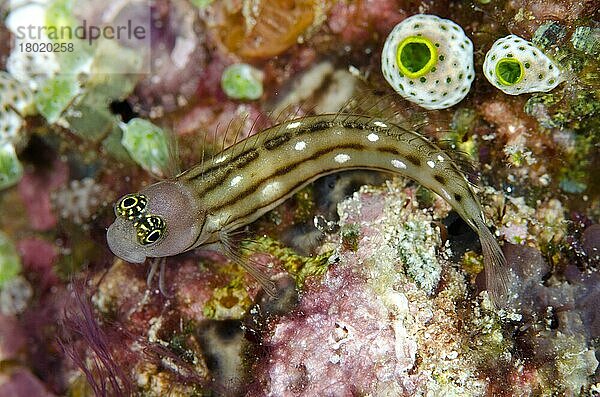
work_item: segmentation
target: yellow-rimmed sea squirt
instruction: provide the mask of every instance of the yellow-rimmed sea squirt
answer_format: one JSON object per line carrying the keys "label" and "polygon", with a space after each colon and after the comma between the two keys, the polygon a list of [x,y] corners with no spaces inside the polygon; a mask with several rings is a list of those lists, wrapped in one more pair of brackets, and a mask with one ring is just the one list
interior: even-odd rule
{"label": "yellow-rimmed sea squirt", "polygon": [[[420,134],[389,121],[370,116],[338,113],[304,117],[285,121],[237,143],[211,158],[171,179],[146,187],[136,194],[125,196],[117,202],[117,218],[108,231],[108,243],[114,253],[127,261],[141,263],[148,257],[165,257],[175,255],[204,245],[211,244],[252,274],[269,293],[274,293],[274,284],[252,262],[245,259],[233,238],[235,230],[249,224],[279,205],[304,186],[322,176],[349,169],[369,169],[404,175],[435,192],[450,204],[480,237],[485,261],[487,288],[494,302],[500,304],[506,300],[508,275],[505,259],[497,242],[487,226],[481,206],[471,186],[457,165],[448,154]],[[140,197],[148,198],[145,206],[140,205]]]}
{"label": "yellow-rimmed sea squirt", "polygon": [[404,98],[427,109],[443,109],[455,105],[467,95],[474,77],[473,54],[473,45],[460,26],[449,20],[432,15],[419,14],[408,18],[396,25],[385,41],[381,59],[383,75],[391,86]]}
{"label": "yellow-rimmed sea squirt", "polygon": [[512,95],[535,92],[547,92],[553,89],[565,79],[558,66],[538,48],[530,42],[515,35],[509,35],[496,41],[486,55],[483,67],[484,75],[490,83],[507,94]]}

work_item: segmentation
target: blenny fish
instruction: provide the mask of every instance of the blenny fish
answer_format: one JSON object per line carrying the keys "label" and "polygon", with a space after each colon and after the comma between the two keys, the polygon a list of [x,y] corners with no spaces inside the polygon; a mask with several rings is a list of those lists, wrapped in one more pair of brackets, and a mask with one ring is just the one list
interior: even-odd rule
{"label": "blenny fish", "polygon": [[469,182],[454,160],[443,150],[424,136],[385,119],[357,114],[325,114],[289,120],[264,130],[231,146],[212,158],[170,179],[153,184],[136,193],[124,195],[115,205],[116,219],[107,232],[108,245],[114,254],[131,263],[143,263],[147,258],[172,256],[209,244],[215,244],[231,259],[243,266],[265,286],[269,287],[273,283],[251,263],[243,259],[232,239],[235,230],[249,224],[279,205],[300,189],[322,176],[347,169],[368,169],[396,173],[409,177],[441,196],[479,236],[482,247],[488,291],[493,301],[499,306],[505,301],[507,293],[507,268],[505,258],[497,242],[487,226],[481,206]]}

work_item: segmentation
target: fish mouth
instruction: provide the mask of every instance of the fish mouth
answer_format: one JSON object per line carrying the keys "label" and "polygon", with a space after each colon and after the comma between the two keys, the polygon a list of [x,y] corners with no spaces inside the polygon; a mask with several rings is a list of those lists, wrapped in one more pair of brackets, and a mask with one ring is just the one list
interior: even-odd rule
{"label": "fish mouth", "polygon": [[136,234],[133,225],[129,222],[118,218],[110,226],[107,231],[107,243],[113,254],[127,262],[134,263],[144,263],[146,259],[146,256],[143,248],[137,242],[135,238]]}

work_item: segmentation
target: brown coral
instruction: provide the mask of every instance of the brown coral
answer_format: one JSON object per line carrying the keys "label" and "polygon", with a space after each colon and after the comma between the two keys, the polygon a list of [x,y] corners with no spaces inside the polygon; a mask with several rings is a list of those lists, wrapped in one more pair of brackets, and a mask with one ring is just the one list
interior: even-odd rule
{"label": "brown coral", "polygon": [[324,6],[313,0],[264,0],[254,4],[250,2],[240,2],[237,7],[227,9],[225,3],[221,10],[223,19],[215,27],[221,40],[229,50],[245,58],[257,59],[273,57],[280,54],[298,42],[299,38],[313,23],[317,15],[317,7]]}

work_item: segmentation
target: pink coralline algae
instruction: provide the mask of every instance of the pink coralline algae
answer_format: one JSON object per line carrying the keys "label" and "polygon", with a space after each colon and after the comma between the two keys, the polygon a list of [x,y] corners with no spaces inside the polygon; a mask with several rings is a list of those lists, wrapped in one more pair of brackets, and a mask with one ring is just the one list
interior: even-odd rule
{"label": "pink coralline algae", "polygon": [[27,172],[23,177],[18,188],[24,204],[26,206],[32,229],[40,231],[48,230],[55,226],[57,221],[55,216],[52,211],[51,196],[51,192],[66,183],[68,176],[68,170],[66,164],[60,161],[55,161],[50,171],[46,170],[43,172]]}
{"label": "pink coralline algae", "polygon": [[397,2],[393,0],[380,1],[364,0],[346,3],[338,2],[332,8],[328,22],[329,27],[332,32],[340,35],[343,42],[348,43],[360,43],[369,40],[369,30],[374,29],[381,35],[385,35],[399,22],[410,15],[406,10],[401,8]]}
{"label": "pink coralline algae", "polygon": [[43,383],[34,376],[29,370],[22,368],[17,368],[11,371],[7,371],[0,374],[0,396],[23,397],[51,397],[55,395],[46,390]]}
{"label": "pink coralline algae", "polygon": [[272,364],[268,370],[269,396],[315,396],[321,393],[338,396],[361,394],[375,389],[407,392],[414,391],[423,379],[419,376],[412,376],[407,373],[416,363],[417,344],[415,339],[408,335],[402,320],[388,321],[394,316],[366,285],[363,278],[348,265],[341,265],[328,274],[324,284],[307,294],[297,310],[302,316],[284,321],[276,326],[272,337],[266,342],[273,348],[269,360]]}
{"label": "pink coralline algae", "polygon": [[0,314],[0,361],[16,360],[25,349],[26,339],[23,330],[16,317],[11,315],[4,315]]}
{"label": "pink coralline algae", "polygon": [[58,279],[54,272],[53,267],[59,255],[55,246],[51,243],[38,238],[27,238],[18,242],[17,248],[21,256],[24,269],[32,274],[36,274],[40,280],[40,289],[45,289],[57,283]]}
{"label": "pink coralline algae", "polygon": [[[263,342],[267,351],[255,373],[262,374],[248,395],[289,396],[350,396],[355,395],[406,396],[442,393],[452,390],[471,395],[484,395],[488,382],[478,378],[474,360],[467,359],[462,353],[467,342],[459,331],[460,322],[456,316],[456,300],[465,295],[465,284],[459,273],[448,268],[448,263],[431,251],[408,252],[422,238],[434,249],[440,232],[429,225],[437,215],[419,211],[413,189],[402,190],[390,183],[391,194],[387,197],[382,191],[364,189],[340,207],[342,221],[341,236],[349,236],[348,230],[358,230],[358,245],[355,251],[341,245],[331,259],[331,268],[321,281],[314,281],[303,291],[298,307],[291,313],[273,322]],[[425,228],[411,234],[413,241],[400,230],[418,223]],[[441,286],[434,272],[444,262]],[[399,226],[398,219],[402,220],[408,226]],[[413,256],[412,261],[402,258],[407,255]]]}

